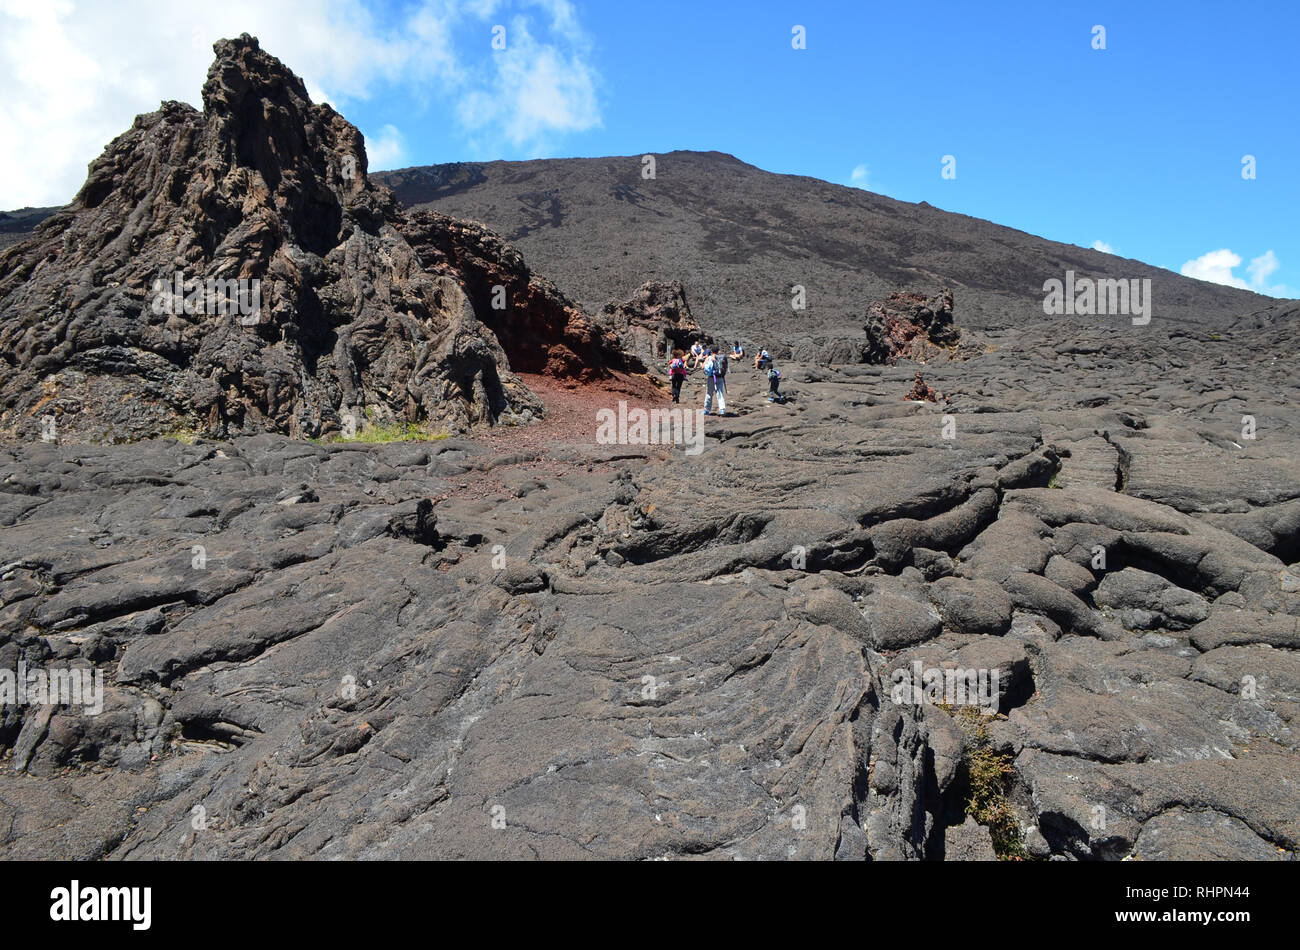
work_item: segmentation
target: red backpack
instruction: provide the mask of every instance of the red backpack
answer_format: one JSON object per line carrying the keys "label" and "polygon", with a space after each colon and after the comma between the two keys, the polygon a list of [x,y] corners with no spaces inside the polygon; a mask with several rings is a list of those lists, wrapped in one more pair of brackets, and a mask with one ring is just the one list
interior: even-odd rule
{"label": "red backpack", "polygon": [[670,363],[670,376],[686,376],[686,371],[684,359],[679,358],[673,358]]}

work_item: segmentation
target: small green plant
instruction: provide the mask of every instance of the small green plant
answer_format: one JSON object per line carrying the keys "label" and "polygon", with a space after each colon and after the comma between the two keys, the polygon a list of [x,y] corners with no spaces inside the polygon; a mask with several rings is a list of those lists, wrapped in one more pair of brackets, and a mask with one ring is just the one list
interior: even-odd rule
{"label": "small green plant", "polygon": [[992,716],[985,717],[976,706],[962,706],[955,712],[954,717],[968,737],[964,757],[969,783],[969,790],[965,813],[989,829],[995,853],[1003,860],[1026,860],[1029,856],[1021,839],[1018,819],[1007,796],[1014,773],[1011,756],[995,752],[990,746],[987,728]]}
{"label": "small green plant", "polygon": [[167,439],[171,439],[181,443],[189,445],[194,443],[201,433],[197,430],[189,426],[179,426],[161,434],[158,438]]}
{"label": "small green plant", "polygon": [[1058,472],[1052,475],[1047,483],[1047,487],[1051,489],[1062,489],[1059,480],[1060,473]]}
{"label": "small green plant", "polygon": [[328,444],[343,443],[386,444],[388,443],[416,441],[420,442],[439,441],[449,438],[452,433],[445,431],[433,431],[421,424],[408,422],[387,424],[368,424],[350,437],[336,435],[311,441]]}

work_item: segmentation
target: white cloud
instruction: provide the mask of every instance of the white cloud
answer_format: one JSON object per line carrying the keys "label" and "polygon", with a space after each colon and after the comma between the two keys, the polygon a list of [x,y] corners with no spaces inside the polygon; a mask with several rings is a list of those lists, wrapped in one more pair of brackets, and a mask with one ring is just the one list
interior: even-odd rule
{"label": "white cloud", "polygon": [[1186,262],[1180,270],[1181,275],[1244,289],[1250,289],[1246,281],[1234,275],[1231,271],[1242,263],[1242,258],[1227,248],[1206,253],[1200,257]]}
{"label": "white cloud", "polygon": [[405,139],[399,129],[389,123],[380,128],[378,136],[366,136],[366,147],[369,169],[373,171],[392,169],[403,166],[407,159],[407,152]]}
{"label": "white cloud", "polygon": [[1280,263],[1274,252],[1270,249],[1262,255],[1251,260],[1247,267],[1247,272],[1249,276],[1249,282],[1252,287],[1268,287],[1267,278],[1273,274],[1279,267]]}
{"label": "white cloud", "polygon": [[865,164],[858,164],[852,171],[850,177],[850,184],[854,187],[865,189],[868,187],[869,177],[869,167]]}
{"label": "white cloud", "polygon": [[1116,254],[1115,249],[1107,243],[1101,240],[1095,240],[1091,246],[1092,249],[1109,254]]}
{"label": "white cloud", "polygon": [[[371,0],[321,0],[315,3],[269,3],[264,0],[223,0],[218,4],[176,3],[172,0],[121,0],[111,4],[93,0],[0,0],[0,209],[66,203],[84,181],[87,166],[138,114],[155,110],[163,99],[178,99],[198,106],[214,39],[248,32],[302,77],[314,101],[328,101],[347,115],[347,106],[393,90],[417,107],[437,96],[460,102],[490,100],[495,124],[477,123],[470,128],[496,148],[506,141],[520,148],[536,147],[554,135],[592,127],[601,121],[595,90],[599,79],[589,60],[590,49],[568,0],[420,0],[385,18],[371,13]],[[529,18],[519,15],[507,58],[476,66],[478,55],[459,57],[465,38],[480,32],[485,49],[490,41],[490,28],[510,8],[531,11],[547,38],[533,39]],[[375,146],[400,147],[401,141],[380,131]]]}
{"label": "white cloud", "polygon": [[[459,116],[464,126],[489,142],[506,142],[517,148],[532,143],[537,150],[546,150],[555,134],[589,130],[602,122],[596,96],[597,77],[580,50],[571,54],[534,39],[526,17],[513,17],[506,31],[506,49],[493,52],[494,74],[487,88],[476,89],[460,101]],[[570,41],[583,48],[586,42],[577,31],[568,4],[547,3],[559,10],[553,21],[558,32],[568,31]],[[490,147],[480,140],[479,147]]]}
{"label": "white cloud", "polygon": [[1280,262],[1271,249],[1250,261],[1245,268],[1249,279],[1237,276],[1233,271],[1242,264],[1241,256],[1226,248],[1209,252],[1195,259],[1187,261],[1180,270],[1181,275],[1277,297],[1295,297],[1295,291],[1283,284],[1269,284],[1268,279],[1280,266]]}

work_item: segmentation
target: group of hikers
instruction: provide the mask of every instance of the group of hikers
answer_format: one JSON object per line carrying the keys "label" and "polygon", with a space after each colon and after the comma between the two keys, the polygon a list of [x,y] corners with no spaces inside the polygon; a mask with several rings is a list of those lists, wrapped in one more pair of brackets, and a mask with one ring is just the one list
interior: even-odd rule
{"label": "group of hikers", "polygon": [[[739,341],[734,342],[730,354],[696,341],[690,348],[689,356],[679,349],[673,351],[669,366],[673,403],[679,403],[681,390],[689,372],[699,368],[705,376],[705,415],[726,416],[726,380],[731,361],[743,359],[746,354]],[[768,402],[784,402],[779,390],[781,375],[767,350],[761,348],[754,358],[754,370],[766,372],[769,383]]]}

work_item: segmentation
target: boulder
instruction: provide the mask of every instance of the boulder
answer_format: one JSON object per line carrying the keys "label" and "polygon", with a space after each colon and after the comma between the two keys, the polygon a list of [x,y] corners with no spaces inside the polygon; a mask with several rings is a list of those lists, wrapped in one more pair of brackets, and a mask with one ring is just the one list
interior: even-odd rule
{"label": "boulder", "polygon": [[864,330],[868,339],[862,349],[863,362],[893,365],[901,358],[923,363],[940,355],[944,355],[960,341],[960,333],[953,324],[953,293],[949,288],[930,298],[915,292],[894,292],[883,300],[872,303],[868,309]]}
{"label": "boulder", "polygon": [[695,342],[713,345],[714,337],[704,332],[692,314],[683,285],[678,281],[648,281],[634,290],[624,301],[607,303],[600,315],[602,325],[609,328],[620,340],[621,348],[635,360],[637,369],[642,372],[655,371],[666,372],[666,365],[674,350],[688,352]]}

